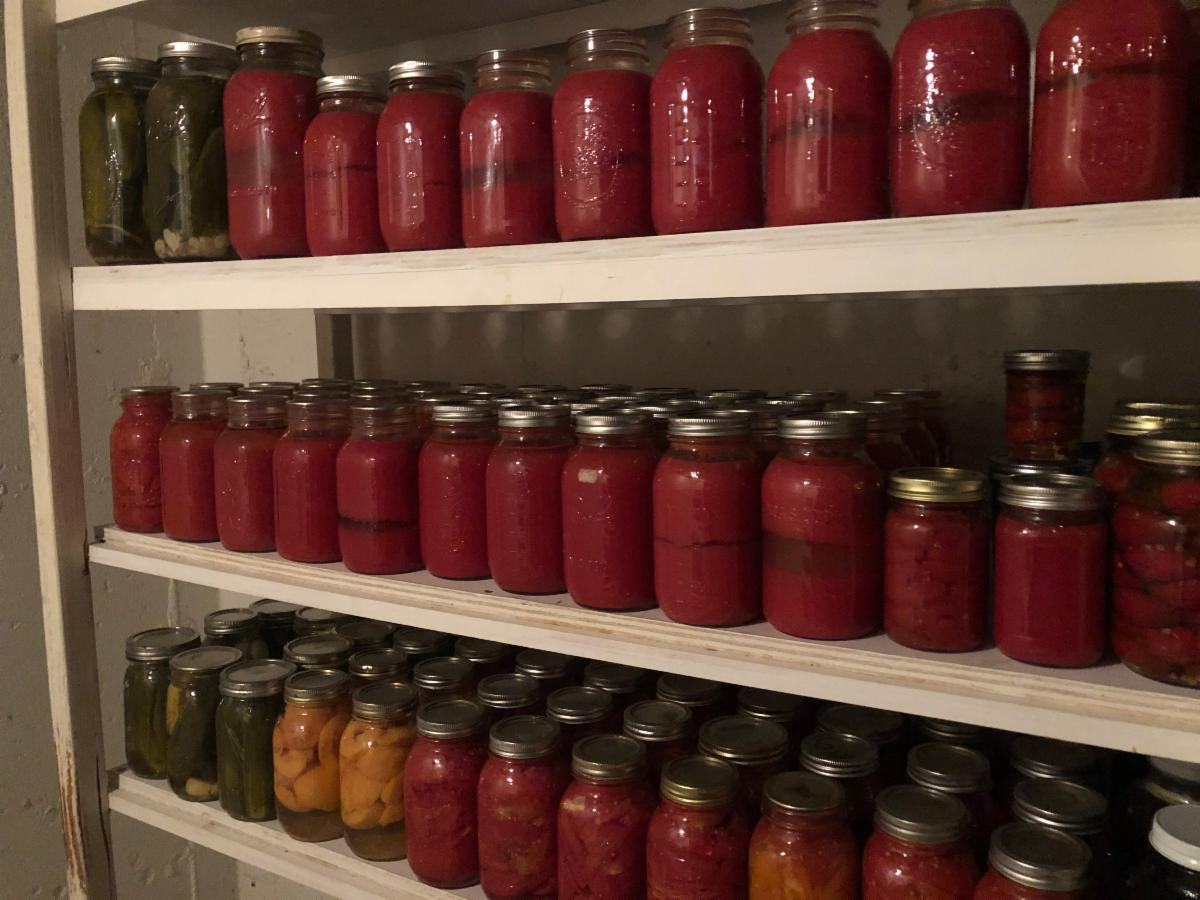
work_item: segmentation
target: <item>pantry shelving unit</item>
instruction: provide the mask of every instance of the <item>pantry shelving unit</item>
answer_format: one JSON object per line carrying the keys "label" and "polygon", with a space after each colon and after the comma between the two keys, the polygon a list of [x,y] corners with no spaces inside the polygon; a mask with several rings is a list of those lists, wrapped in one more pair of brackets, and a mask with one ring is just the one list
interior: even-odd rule
{"label": "pantry shelving unit", "polygon": [[[106,899],[114,894],[108,816],[110,809],[254,865],[343,897],[481,897],[478,889],[450,893],[420,885],[403,864],[366,864],[337,843],[310,846],[290,840],[275,826],[235,822],[212,804],[183,803],[162,785],[105,769],[88,563],[394,621],[829,699],[877,706],[1200,762],[1200,699],[1195,692],[1153,683],[1113,663],[1078,672],[1038,669],[1009,661],[993,649],[948,657],[905,650],[880,637],[836,644],[791,640],[762,624],[713,631],[675,625],[654,612],[609,616],[577,607],[566,597],[508,597],[491,583],[451,584],[421,573],[388,579],[353,575],[339,565],[309,566],[109,529],[89,540],[84,507],[83,460],[74,350],[74,312],[251,309],[347,313],[412,308],[488,308],[711,301],[1126,285],[1200,285],[1200,199],[586,243],[338,258],[70,269],[63,178],[64,151],[55,60],[59,25],[117,15],[202,38],[226,41],[237,24],[282,20],[324,33],[347,71],[370,71],[411,55],[463,60],[493,45],[540,46],[559,43],[584,26],[651,27],[690,3],[685,0],[511,0],[503,4],[413,0],[402,7],[380,0],[355,4],[355,15],[308,0],[4,0],[5,36],[18,269],[45,637],[71,896]],[[381,27],[403,36],[404,44],[378,47]],[[723,0],[726,6],[757,7],[770,0]]]}

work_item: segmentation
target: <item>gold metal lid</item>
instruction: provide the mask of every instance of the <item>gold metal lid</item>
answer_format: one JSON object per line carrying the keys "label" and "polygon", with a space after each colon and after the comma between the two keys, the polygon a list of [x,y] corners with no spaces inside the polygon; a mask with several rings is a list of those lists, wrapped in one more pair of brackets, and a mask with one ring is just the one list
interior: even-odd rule
{"label": "gold metal lid", "polygon": [[1192,429],[1173,429],[1153,432],[1139,437],[1134,446],[1134,457],[1139,460],[1167,465],[1200,466],[1200,427]]}
{"label": "gold metal lid", "polygon": [[349,659],[347,669],[349,673],[361,679],[380,680],[384,679],[397,680],[405,676],[408,668],[406,655],[403,651],[393,647],[377,647],[357,651]]}
{"label": "gold metal lid", "polygon": [[1086,745],[1029,735],[1022,735],[1014,739],[1010,751],[1010,761],[1014,769],[1023,776],[1037,778],[1064,778],[1070,780],[1089,780],[1099,767],[1099,756],[1095,748]]}
{"label": "gold metal lid", "polygon": [[478,665],[495,664],[502,661],[512,654],[513,648],[509,645],[485,639],[463,636],[456,640],[454,647],[453,655],[467,659]]}
{"label": "gold metal lid", "polygon": [[552,680],[566,677],[569,673],[574,658],[564,654],[534,649],[523,649],[516,655],[515,664],[515,670],[539,680]]}
{"label": "gold metal lid", "polygon": [[789,727],[794,722],[798,713],[804,705],[804,698],[795,695],[749,687],[742,687],[738,693],[738,714],[752,718],[768,720]]}
{"label": "gold metal lid", "polygon": [[969,823],[968,810],[962,802],[949,794],[911,785],[899,785],[886,788],[877,795],[875,821],[877,828],[901,840],[918,844],[943,844],[959,840],[966,835]]}
{"label": "gold metal lid", "polygon": [[827,732],[853,735],[862,737],[876,744],[886,744],[901,738],[904,725],[904,717],[897,712],[847,704],[835,704],[821,709],[817,716],[818,729]]}
{"label": "gold metal lid", "polygon": [[418,688],[429,691],[454,690],[470,683],[473,679],[474,665],[468,660],[458,657],[445,656],[428,658],[416,663],[412,671],[412,682]]}
{"label": "gold metal lid", "polygon": [[642,743],[624,735],[605,734],[585,737],[576,742],[572,751],[572,773],[579,778],[595,782],[625,781],[638,776],[645,771],[646,763],[646,751]]}
{"label": "gold metal lid", "polygon": [[252,26],[238,29],[235,36],[235,43],[239,49],[245,45],[259,43],[272,43],[296,45],[306,47],[321,53],[322,47],[322,39],[314,33],[299,29],[282,26]]}
{"label": "gold metal lid", "polygon": [[845,792],[841,786],[831,779],[809,772],[794,771],[775,774],[766,781],[763,791],[763,812],[768,813],[773,810],[792,815],[826,813],[843,807],[846,801]]}
{"label": "gold metal lid", "polygon": [[600,689],[610,694],[619,695],[631,694],[638,691],[647,674],[645,669],[628,665],[595,660],[587,663],[584,668],[583,679],[584,685]]}
{"label": "gold metal lid", "polygon": [[1020,781],[1014,789],[1012,811],[1017,820],[1050,827],[1080,836],[1098,834],[1104,830],[1107,818],[1107,801],[1099,792],[1089,787],[1065,780],[1049,778],[1033,778]]}
{"label": "gold metal lid", "polygon": [[675,759],[667,763],[662,773],[660,790],[663,797],[683,806],[703,808],[730,804],[736,795],[738,780],[736,769],[728,762],[708,756],[693,755]]}
{"label": "gold metal lid", "polygon": [[327,704],[338,700],[350,690],[351,680],[347,673],[334,669],[308,669],[297,672],[285,680],[284,696],[286,702],[303,704],[310,703]]}
{"label": "gold metal lid", "polygon": [[253,610],[246,608],[230,608],[216,611],[206,614],[204,618],[204,631],[206,635],[217,636],[236,636],[249,635],[258,631],[260,627],[260,620],[258,614]]}
{"label": "gold metal lid", "polygon": [[489,735],[489,748],[492,755],[512,759],[534,759],[549,756],[555,752],[559,745],[561,730],[557,722],[542,716],[518,715],[501,720],[492,726]]}
{"label": "gold metal lid", "polygon": [[404,650],[407,654],[419,656],[437,654],[450,644],[450,635],[443,632],[427,629],[412,627],[401,627],[393,635],[393,645],[397,648]]}
{"label": "gold metal lid", "polygon": [[1043,475],[1015,476],[1002,481],[997,492],[997,499],[1004,504],[1026,509],[1073,511],[1087,511],[1105,509],[1110,501],[1104,487],[1099,481],[1087,476],[1064,474],[1045,474]]}
{"label": "gold metal lid", "polygon": [[223,696],[248,699],[275,696],[283,693],[285,680],[298,670],[294,664],[283,660],[267,659],[241,661],[228,666],[220,672],[219,691]]}
{"label": "gold metal lid", "polygon": [[665,672],[657,681],[656,690],[657,699],[676,703],[688,707],[704,708],[715,704],[720,701],[724,689],[721,683],[701,678]]}
{"label": "gold metal lid", "polygon": [[1008,351],[1004,353],[1004,368],[1008,371],[1043,372],[1050,371],[1087,371],[1090,364],[1090,352],[1081,350],[1068,349],[1064,350],[1022,350]]}
{"label": "gold metal lid", "polygon": [[413,688],[403,682],[380,680],[363,686],[354,691],[352,699],[354,716],[370,720],[392,720],[408,716],[417,706],[417,695]]}
{"label": "gold metal lid", "polygon": [[605,691],[595,687],[585,686],[567,686],[555,690],[548,696],[546,704],[548,717],[563,724],[588,724],[604,720],[611,712],[613,705],[612,695]]}
{"label": "gold metal lid", "polygon": [[519,673],[497,673],[481,679],[476,690],[479,701],[487,707],[494,709],[524,709],[536,706],[541,696],[541,690],[537,681],[529,676]]}
{"label": "gold metal lid", "polygon": [[623,721],[623,730],[626,735],[648,742],[666,742],[678,740],[686,737],[692,720],[691,710],[686,706],[667,700],[645,700],[633,704],[625,709]]}
{"label": "gold metal lid", "polygon": [[986,791],[990,785],[990,765],[988,759],[980,752],[969,748],[941,742],[929,742],[914,746],[909,750],[907,758],[907,774],[910,781],[916,785],[953,794]]}
{"label": "gold metal lid", "polygon": [[320,633],[293,639],[284,645],[284,658],[303,669],[316,669],[337,668],[346,664],[352,654],[353,646],[349,640],[334,634]]}
{"label": "gold metal lid", "polygon": [[1078,837],[1046,826],[1021,821],[1000,826],[992,833],[989,864],[995,871],[1017,884],[1043,891],[1056,892],[1079,891],[1087,885],[1092,854],[1087,845]]}
{"label": "gold metal lid", "polygon": [[776,722],[737,715],[714,718],[703,724],[699,733],[698,750],[704,754],[723,759],[735,765],[755,766],[779,761],[786,755],[788,744],[788,731]]}
{"label": "gold metal lid", "polygon": [[943,467],[917,467],[897,470],[890,475],[888,486],[888,496],[903,500],[932,503],[956,503],[981,501],[987,497],[987,479],[982,473],[963,469]]}
{"label": "gold metal lid", "polygon": [[879,771],[879,753],[877,745],[862,737],[840,733],[819,732],[805,737],[801,743],[800,765],[806,770],[831,778],[860,778]]}
{"label": "gold metal lid", "polygon": [[459,699],[433,701],[424,705],[418,712],[416,725],[418,733],[425,737],[437,739],[455,739],[469,737],[482,732],[486,723],[486,712],[482,705],[473,700]]}

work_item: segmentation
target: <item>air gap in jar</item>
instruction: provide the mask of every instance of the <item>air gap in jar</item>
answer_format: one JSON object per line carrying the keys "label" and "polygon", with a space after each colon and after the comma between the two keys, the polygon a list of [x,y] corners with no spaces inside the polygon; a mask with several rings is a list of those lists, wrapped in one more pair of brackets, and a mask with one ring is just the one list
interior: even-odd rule
{"label": "air gap in jar", "polygon": [[200,640],[194,629],[176,626],[152,629],[132,635],[126,640],[125,653],[128,662],[123,681],[123,697],[126,762],[132,772],[142,778],[161,779],[167,778],[168,724],[168,695],[170,676],[169,661],[175,654],[200,646]]}
{"label": "air gap in jar", "polygon": [[225,391],[180,391],[172,395],[172,420],[162,431],[159,443],[162,489],[164,533],[178,541],[210,542],[218,539],[216,516],[213,447],[226,426]]}
{"label": "air gap in jar", "polygon": [[216,746],[220,805],[233,818],[245,821],[267,821],[275,818],[272,736],[276,720],[282,710],[284,681],[297,670],[292,663],[275,659],[262,659],[237,663],[222,670],[219,686],[221,698],[216,711]]}
{"label": "air gap in jar", "polygon": [[179,389],[174,386],[137,386],[121,389],[121,413],[110,430],[109,445],[114,523],[126,531],[155,533],[162,530],[162,488],[159,438],[171,419],[172,395]]}
{"label": "air gap in jar", "polygon": [[1006,352],[1004,357],[1007,385],[1006,418],[1007,447],[1009,455],[1020,460],[1066,459],[1077,455],[1082,437],[1086,381],[1091,354],[1080,350],[1023,350]]}
{"label": "air gap in jar", "polygon": [[275,448],[286,428],[286,399],[281,395],[254,394],[226,398],[227,416],[226,428],[217,439],[213,449],[216,523],[219,537],[225,549],[239,551],[269,551],[275,548],[273,457]]}
{"label": "air gap in jar", "polygon": [[338,453],[348,436],[346,403],[339,399],[292,399],[287,404],[288,429],[276,446],[273,461],[275,492],[276,545],[281,558],[299,562],[332,562],[341,559],[338,531],[336,464]]}

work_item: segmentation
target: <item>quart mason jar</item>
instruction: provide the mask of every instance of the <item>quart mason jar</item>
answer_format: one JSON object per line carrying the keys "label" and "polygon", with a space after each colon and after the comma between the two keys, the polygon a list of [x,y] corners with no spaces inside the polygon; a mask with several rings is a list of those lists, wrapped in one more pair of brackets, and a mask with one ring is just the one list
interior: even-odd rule
{"label": "quart mason jar", "polygon": [[230,608],[209,613],[204,618],[204,643],[208,645],[219,645],[236,647],[242,652],[244,661],[266,659],[270,650],[261,635],[261,623],[258,612],[247,608]]}
{"label": "quart mason jar", "polygon": [[371,649],[391,648],[393,639],[397,626],[391,623],[366,619],[359,619],[336,626],[335,634],[350,641],[354,652]]}
{"label": "quart mason jar", "polygon": [[1100,757],[1096,748],[1081,744],[1029,735],[1020,735],[1013,740],[1009,749],[1009,760],[1010,768],[998,791],[1001,802],[1009,806],[1017,784],[1024,779],[1061,779],[1097,788],[1103,788],[1103,776]]}
{"label": "quart mason jar", "polygon": [[457,699],[470,699],[474,694],[476,680],[473,665],[466,659],[450,656],[428,658],[415,663],[412,670],[412,683],[418,694],[419,702],[423,705],[434,700]]}
{"label": "quart mason jar", "polygon": [[993,794],[989,759],[981,753],[970,748],[935,742],[928,742],[911,747],[907,757],[907,774],[910,782],[924,788],[955,796],[967,807],[970,819],[969,826],[971,840],[978,859],[986,860],[993,830],[1007,818],[1006,811],[1000,808]]}
{"label": "quart mason jar", "polygon": [[280,601],[264,598],[251,603],[250,609],[258,613],[261,625],[260,633],[268,648],[268,658],[282,659],[285,645],[295,637],[295,617],[300,607]]}
{"label": "quart mason jar", "polygon": [[1129,881],[1129,897],[1152,897],[1156,900],[1190,900],[1200,895],[1200,805],[1175,805],[1159,811],[1155,816],[1148,840],[1152,851],[1134,872]]}
{"label": "quart mason jar", "polygon": [[353,645],[349,640],[335,634],[313,634],[296,638],[285,645],[284,658],[293,663],[301,670],[321,670],[332,669],[345,670],[353,652]]}
{"label": "quart mason jar", "polygon": [[1043,826],[1024,822],[1001,825],[992,835],[988,869],[979,883],[973,896],[974,900],[1081,900],[1088,896],[1089,868],[1091,853],[1083,841],[1069,834]]}
{"label": "quart mason jar", "polygon": [[507,671],[511,667],[510,662],[515,651],[510,645],[484,639],[464,636],[458,638],[455,642],[452,655],[467,659],[474,665],[476,674],[480,678]]}
{"label": "quart mason jar", "polygon": [[584,665],[583,678],[583,685],[602,690],[612,698],[614,707],[619,717],[627,706],[638,700],[648,699],[649,695],[645,688],[648,674],[645,669],[634,666],[594,660]]}
{"label": "quart mason jar", "polygon": [[292,663],[276,659],[262,659],[237,663],[222,671],[219,686],[221,698],[216,711],[216,748],[219,797],[222,808],[234,819],[260,822],[275,819],[272,740],[276,720],[282,711],[284,681],[297,670]]}
{"label": "quart mason jar", "polygon": [[1087,372],[1090,364],[1090,352],[1077,350],[1022,350],[1006,352],[1004,357],[1007,385],[1006,418],[1007,448],[1010,456],[1023,460],[1046,460],[1071,458],[1077,455],[1082,437]]}
{"label": "quart mason jar", "polygon": [[572,682],[576,659],[565,654],[528,648],[518,652],[515,658],[515,671],[527,675],[538,682],[544,696],[548,696],[551,692]]}
{"label": "quart mason jar", "polygon": [[162,489],[159,444],[161,433],[171,419],[171,397],[179,389],[173,386],[135,386],[121,390],[121,414],[113,424],[109,438],[113,514],[115,524],[127,531],[155,533],[162,530]]}
{"label": "quart mason jar", "polygon": [[170,660],[175,654],[200,646],[200,638],[192,628],[177,626],[147,630],[130,636],[126,641],[125,654],[128,662],[123,679],[123,698],[126,762],[132,772],[142,778],[163,779],[167,777],[168,729],[167,702],[170,679]]}
{"label": "quart mason jar", "polygon": [[166,719],[168,740],[166,761],[168,783],[177,796],[188,801],[204,801],[217,799],[219,791],[216,744],[216,712],[219,701],[219,678],[223,669],[242,660],[241,651],[233,647],[210,646],[191,649],[175,654],[170,661],[170,683],[167,690]]}
{"label": "quart mason jar", "polygon": [[218,539],[215,505],[214,445],[226,426],[226,401],[228,391],[192,391],[178,391],[172,395],[172,419],[161,432],[159,450],[161,473],[163,528],[168,537],[181,541],[210,542]]}
{"label": "quart mason jar", "polygon": [[560,725],[564,750],[569,753],[574,745],[583,738],[612,731],[619,718],[612,696],[599,688],[584,685],[561,687],[549,694],[546,700],[546,716]]}
{"label": "quart mason jar", "polygon": [[218,535],[225,549],[239,551],[271,551],[275,546],[273,456],[276,445],[286,430],[286,399],[281,395],[253,394],[229,397],[226,401],[228,418],[226,428],[217,439],[213,450],[216,518]]}
{"label": "quart mason jar", "polygon": [[910,785],[899,785],[885,789],[878,797],[874,832],[865,847],[862,862],[862,900],[885,900],[905,896],[940,896],[962,900],[973,898],[979,871],[968,839],[968,815],[966,807],[953,796]]}
{"label": "quart mason jar", "polygon": [[738,775],[738,793],[748,823],[756,823],[761,812],[763,787],[768,778],[785,769],[789,745],[789,734],[783,726],[769,720],[734,715],[715,718],[700,726],[697,750],[703,755],[724,760],[734,766]]}
{"label": "quart mason jar", "polygon": [[842,787],[845,797],[847,813],[850,825],[860,846],[867,840],[873,829],[876,798],[882,787],[879,772],[879,752],[876,746],[864,738],[852,735],[817,732],[806,737],[801,741],[800,765],[802,769],[835,781]]}
{"label": "quart mason jar", "polygon": [[305,637],[316,634],[333,634],[340,625],[352,621],[353,617],[343,613],[311,607],[305,607],[296,612],[294,618],[294,629],[296,637]]}
{"label": "quart mason jar", "polygon": [[443,632],[406,626],[397,629],[393,637],[393,646],[405,652],[410,667],[425,659],[436,656],[442,656],[449,653],[452,645],[452,636]]}
{"label": "quart mason jar", "polygon": [[345,401],[338,399],[291,399],[287,405],[288,428],[277,444],[273,459],[275,498],[275,527],[277,552],[285,559],[300,562],[334,562],[341,558],[338,529],[336,462],[338,454],[348,435],[348,409]]}
{"label": "quart mason jar", "polygon": [[753,719],[773,722],[781,726],[788,732],[790,744],[797,747],[800,739],[810,731],[812,722],[809,707],[804,698],[796,695],[743,686],[737,693],[737,715]]}
{"label": "quart mason jar", "polygon": [[1092,473],[1108,490],[1114,499],[1126,486],[1137,466],[1134,456],[1134,448],[1139,437],[1159,430],[1200,427],[1200,403],[1182,403],[1147,401],[1118,401],[1105,432],[1104,450]]}
{"label": "quart mason jar", "polygon": [[898,402],[890,400],[853,401],[845,408],[826,408],[827,412],[837,415],[857,414],[866,418],[867,426],[865,449],[868,455],[881,471],[886,482],[891,473],[899,469],[917,466],[917,457],[904,441],[905,420],[903,406]]}
{"label": "quart mason jar", "polygon": [[646,744],[648,770],[653,781],[658,779],[668,763],[690,753],[695,744],[695,726],[690,708],[668,700],[647,700],[634,703],[625,710],[623,717],[623,733]]}

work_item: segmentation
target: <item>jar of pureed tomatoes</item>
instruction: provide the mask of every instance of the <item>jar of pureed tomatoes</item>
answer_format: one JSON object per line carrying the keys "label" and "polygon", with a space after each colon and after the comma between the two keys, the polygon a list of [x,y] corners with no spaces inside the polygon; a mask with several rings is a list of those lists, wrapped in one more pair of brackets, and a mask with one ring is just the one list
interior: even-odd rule
{"label": "jar of pureed tomatoes", "polygon": [[463,238],[467,247],[538,243],[558,240],[554,216],[554,169],[549,61],[540,55],[517,50],[491,50],[475,59],[475,93],[466,104],[460,122],[460,165],[462,184]]}
{"label": "jar of pureed tomatoes", "polygon": [[340,560],[336,479],[337,456],[348,435],[348,404],[342,399],[294,399],[287,402],[288,429],[276,446],[273,462],[275,493],[275,526],[277,550],[280,556],[293,561],[320,563]]}
{"label": "jar of pureed tomatoes", "polygon": [[658,463],[653,486],[654,559],[656,596],[665,614],[674,621],[696,625],[740,625],[758,618],[761,612],[761,571],[760,470],[749,443],[749,416],[716,410],[688,413],[672,418],[669,423],[670,447]]}
{"label": "jar of pureed tomatoes", "polygon": [[899,470],[890,477],[888,492],[891,500],[885,523],[884,625],[889,638],[914,649],[959,652],[975,649],[983,642],[988,580],[989,531],[986,477],[980,473],[953,468],[917,468]]}
{"label": "jar of pureed tomatoes", "polygon": [[1200,528],[1200,429],[1158,431],[1139,438],[1133,450],[1139,467],[1117,500],[1112,519],[1114,538],[1112,576],[1114,588],[1112,634],[1113,647],[1123,663],[1139,673],[1158,680],[1190,686],[1200,685]]}
{"label": "jar of pureed tomatoes", "polygon": [[997,646],[1006,655],[1031,664],[1064,667],[1085,667],[1097,663],[1104,653],[1108,552],[1108,498],[1100,482],[1083,475],[1017,476],[1006,480],[999,489],[999,514],[995,522],[994,633]]}
{"label": "jar of pureed tomatoes", "polygon": [[305,184],[303,154],[306,129],[317,112],[316,83],[321,73],[322,41],[317,35],[296,29],[274,26],[257,26],[238,30],[236,40],[240,64],[226,85],[223,99],[230,238],[234,250],[243,259],[308,255],[305,219]]}
{"label": "jar of pureed tomatoes", "polygon": [[1134,447],[1139,436],[1166,429],[1200,427],[1200,403],[1125,400],[1117,403],[1106,430],[1104,451],[1093,471],[1094,477],[1102,483],[1114,498],[1124,489],[1135,470]]}
{"label": "jar of pureed tomatoes", "polygon": [[930,742],[917,745],[910,749],[907,759],[907,774],[910,782],[923,788],[954,796],[966,806],[970,817],[969,828],[971,841],[978,859],[986,860],[992,834],[995,828],[1007,819],[1007,811],[1001,808],[993,793],[989,760],[981,753],[972,749],[945,743]]}
{"label": "jar of pureed tomatoes", "polygon": [[900,403],[888,400],[865,400],[851,402],[845,409],[837,408],[828,410],[831,414],[864,416],[866,423],[866,442],[865,447],[867,454],[880,470],[885,481],[895,470],[917,466],[917,458],[910,446],[904,442],[905,419],[903,407]]}
{"label": "jar of pureed tomatoes", "polygon": [[879,772],[879,752],[877,746],[864,738],[847,734],[818,732],[805,737],[801,743],[800,766],[805,770],[834,781],[843,788],[849,822],[859,844],[864,843],[873,830],[876,798],[882,787]]}
{"label": "jar of pureed tomatoes", "polygon": [[653,233],[650,211],[649,61],[644,40],[630,32],[617,29],[590,29],[574,35],[567,43],[567,73],[553,97],[555,201],[557,230],[563,240],[639,236]]}
{"label": "jar of pureed tomatoes", "polygon": [[626,708],[623,718],[623,733],[640,741],[646,746],[648,767],[652,779],[657,780],[668,763],[690,753],[695,745],[695,723],[690,709],[682,704],[666,700],[647,700],[637,702]]}
{"label": "jar of pureed tomatoes", "polygon": [[160,435],[171,419],[171,397],[179,389],[174,386],[138,386],[123,389],[121,393],[121,413],[112,426],[109,440],[114,522],[125,531],[157,533],[162,530],[162,488],[159,443]]}
{"label": "jar of pureed tomatoes", "polygon": [[758,227],[763,224],[762,149],[763,75],[752,53],[750,22],[743,14],[724,8],[687,9],[667,20],[666,55],[652,78],[650,96],[652,218],[658,235]]}
{"label": "jar of pureed tomatoes", "polygon": [[768,778],[785,769],[791,735],[784,726],[770,720],[739,715],[715,717],[700,727],[697,750],[703,755],[724,760],[734,766],[738,774],[738,792],[748,823],[756,823],[761,813],[763,787]]}
{"label": "jar of pureed tomatoes", "polygon": [[988,870],[978,884],[972,900],[1025,900],[1036,897],[1040,900],[1081,900],[1088,895],[1089,869],[1091,854],[1086,844],[1077,837],[1044,826],[1022,822],[1015,822],[1000,826],[992,836]]}
{"label": "jar of pureed tomatoes", "polygon": [[774,62],[767,83],[766,128],[767,136],[766,225],[775,226],[885,218],[888,214],[888,130],[890,70],[889,55],[878,39],[877,0],[799,0],[790,7],[786,25],[791,41]]}
{"label": "jar of pureed tomatoes", "polygon": [[286,427],[286,399],[283,395],[251,394],[226,398],[227,426],[217,439],[213,449],[216,524],[221,543],[226,549],[238,551],[267,551],[275,549],[273,458],[274,450]]}
{"label": "jar of pureed tomatoes", "polygon": [[881,612],[884,492],[880,471],[865,452],[866,417],[816,413],[785,416],[781,421],[782,449],[767,469],[762,482],[763,561],[763,607],[767,620],[781,632],[802,637],[835,640],[858,638],[878,628]]}
{"label": "jar of pureed tomatoes", "polygon": [[892,207],[896,216],[922,216],[1015,209],[1024,205],[1027,176],[1029,115],[1029,39],[1022,19],[1008,0],[909,0],[913,18],[898,39],[893,56],[891,174]]}
{"label": "jar of pureed tomatoes", "polygon": [[218,539],[215,502],[213,447],[226,426],[226,391],[189,391],[177,391],[171,397],[172,419],[162,430],[159,441],[163,531],[172,539],[196,542],[210,542]]}
{"label": "jar of pureed tomatoes", "polygon": [[935,389],[912,388],[908,389],[877,389],[874,393],[875,398],[892,401],[903,401],[919,398],[922,403],[922,422],[926,430],[932,435],[936,450],[937,461],[932,465],[947,466],[951,464],[952,450],[952,442],[948,427],[942,413],[942,391]]}
{"label": "jar of pureed tomatoes", "polygon": [[462,246],[462,216],[459,159],[459,122],[463,106],[463,78],[455,67],[439,63],[414,60],[393,64],[388,71],[390,96],[379,119],[376,141],[379,208],[379,220],[383,239],[390,251],[454,248]]}
{"label": "jar of pureed tomatoes", "polygon": [[1121,4],[1118,16],[1108,0],[1070,0],[1059,4],[1043,25],[1037,43],[1030,195],[1034,207],[1160,199],[1179,195],[1182,188],[1185,143],[1187,68],[1190,59],[1188,22],[1177,0],[1131,0]]}
{"label": "jar of pureed tomatoes", "polygon": [[322,77],[317,84],[318,112],[307,127],[303,151],[306,207],[306,233],[310,252],[314,256],[382,252],[385,248],[380,229],[376,167],[376,130],[384,99],[373,79],[364,76],[340,75]]}
{"label": "jar of pureed tomatoes", "polygon": [[1006,425],[1008,453],[1014,458],[1024,460],[1066,459],[1076,455],[1081,444],[1087,374],[1090,361],[1090,352],[1078,350],[1025,350],[1005,352],[1004,359],[1007,381]]}
{"label": "jar of pureed tomatoes", "polygon": [[966,807],[953,796],[910,785],[899,785],[885,789],[878,797],[874,832],[864,848],[862,864],[862,900],[891,900],[895,898],[927,895],[966,900],[974,896],[978,870],[968,838],[968,813]]}

